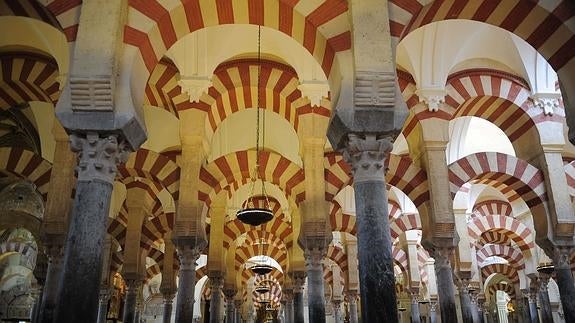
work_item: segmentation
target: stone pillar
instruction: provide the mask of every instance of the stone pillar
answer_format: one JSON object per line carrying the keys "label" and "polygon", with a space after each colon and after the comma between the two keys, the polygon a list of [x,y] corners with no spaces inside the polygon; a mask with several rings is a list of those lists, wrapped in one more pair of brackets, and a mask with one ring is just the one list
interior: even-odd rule
{"label": "stone pillar", "polygon": [[234,298],[237,292],[237,290],[232,288],[227,288],[223,290],[226,300],[226,322],[233,322],[234,320],[235,313]]}
{"label": "stone pillar", "polygon": [[221,323],[223,320],[222,314],[220,311],[222,305],[221,302],[221,294],[223,286],[224,281],[223,280],[223,276],[222,272],[216,271],[211,271],[209,274],[209,278],[211,286],[210,314],[210,318],[209,323]]}
{"label": "stone pillar", "polygon": [[437,302],[436,300],[430,300],[430,322],[432,323],[436,323],[437,321],[437,311],[436,313],[438,303]]}
{"label": "stone pillar", "polygon": [[110,298],[110,291],[107,289],[101,289],[100,291],[98,309],[98,317],[97,322],[100,323],[105,323],[107,322],[108,302]]}
{"label": "stone pillar", "polygon": [[56,322],[95,322],[98,314],[98,304],[103,253],[102,247],[106,232],[109,209],[114,180],[117,170],[115,165],[126,160],[127,155],[124,143],[118,140],[117,136],[112,135],[102,138],[96,133],[89,133],[85,137],[74,134],[70,135],[72,150],[78,153],[79,161],[77,186],[65,248],[64,266],[60,283],[58,299],[67,301],[59,304],[56,313]]}
{"label": "stone pillar", "polygon": [[575,284],[571,270],[570,265],[571,256],[573,251],[572,247],[556,247],[555,250],[553,259],[557,285],[558,285],[564,316],[566,322],[575,322]]}
{"label": "stone pillar", "polygon": [[350,323],[358,323],[358,319],[357,300],[357,291],[355,290],[348,290],[346,293],[346,297],[348,301],[350,317]]}
{"label": "stone pillar", "polygon": [[235,301],[234,299],[235,316],[235,320],[232,322],[237,323],[242,323],[242,317],[241,312],[242,300],[240,299],[236,299]]}
{"label": "stone pillar", "polygon": [[186,238],[174,238],[174,244],[175,244],[180,265],[179,270],[179,279],[176,306],[175,322],[179,323],[192,322],[193,318],[194,298],[196,279],[196,272],[195,274],[196,263],[204,246],[195,243]]}
{"label": "stone pillar", "polygon": [[475,289],[471,289],[470,287],[469,292],[469,293],[471,304],[471,308],[472,322],[475,323],[480,323],[480,315],[478,303],[478,299],[479,295],[477,290]]}
{"label": "stone pillar", "polygon": [[482,293],[478,293],[477,300],[477,309],[479,321],[480,323],[484,323],[485,321],[484,305],[485,301],[485,295]]}
{"label": "stone pillar", "polygon": [[415,289],[411,291],[411,322],[414,323],[420,323],[421,321],[420,315],[419,298],[419,289]]}
{"label": "stone pillar", "polygon": [[285,322],[288,323],[293,323],[294,321],[294,296],[293,289],[289,288],[285,288],[282,292],[282,294],[285,300]]}
{"label": "stone pillar", "polygon": [[33,300],[33,304],[31,313],[30,314],[31,322],[34,323],[38,322],[38,319],[40,304],[42,296],[42,287],[40,286],[34,286],[36,287],[31,287],[30,295]]}
{"label": "stone pillar", "polygon": [[171,321],[171,317],[173,309],[173,300],[175,296],[175,292],[173,291],[162,291],[163,299],[164,299],[163,316],[163,323],[170,323]]}
{"label": "stone pillar", "polygon": [[550,278],[550,274],[539,273],[539,289],[538,294],[540,304],[540,308],[541,320],[544,322],[553,322],[552,311],[548,291],[548,283]]}
{"label": "stone pillar", "polygon": [[344,158],[351,165],[355,192],[358,250],[362,321],[369,322],[397,322],[398,318],[391,236],[388,215],[388,204],[384,170],[385,160],[394,145],[387,139],[379,139],[374,135],[368,134],[363,138],[356,134],[349,134],[346,148],[344,152]]}
{"label": "stone pillar", "polygon": [[461,279],[457,279],[458,285],[458,289],[460,302],[461,312],[463,322],[473,322],[473,318],[471,306],[471,299],[469,293],[469,279],[463,278],[459,278]]}
{"label": "stone pillar", "polygon": [[343,323],[342,315],[341,306],[342,301],[339,299],[337,299],[332,301],[333,308],[334,318],[335,323]]}
{"label": "stone pillar", "polygon": [[309,318],[310,322],[315,322],[320,323],[325,322],[326,318],[325,313],[325,302],[323,278],[323,266],[322,261],[326,253],[326,248],[306,248],[304,253],[307,275],[307,291]]}
{"label": "stone pillar", "polygon": [[297,271],[291,273],[293,285],[294,302],[293,319],[294,317],[293,323],[304,323],[304,312],[303,295],[303,291],[306,277],[305,272]]}
{"label": "stone pillar", "polygon": [[39,312],[39,322],[53,323],[54,319],[54,312],[56,307],[58,294],[57,293],[62,269],[63,261],[62,253],[63,249],[61,244],[47,244],[46,247],[45,252],[48,258],[47,270],[46,275]]}
{"label": "stone pillar", "polygon": [[539,316],[537,306],[537,292],[535,288],[530,288],[528,296],[529,308],[529,310],[531,321],[529,322],[534,323],[539,323]]}
{"label": "stone pillar", "polygon": [[124,305],[123,316],[123,322],[128,323],[134,323],[136,316],[136,309],[137,301],[139,290],[141,286],[141,281],[137,278],[125,278],[126,288],[126,293]]}
{"label": "stone pillar", "polygon": [[455,302],[454,287],[451,263],[451,257],[454,251],[454,246],[435,246],[430,250],[431,255],[435,260],[435,268],[439,302],[442,323],[456,323],[457,319]]}

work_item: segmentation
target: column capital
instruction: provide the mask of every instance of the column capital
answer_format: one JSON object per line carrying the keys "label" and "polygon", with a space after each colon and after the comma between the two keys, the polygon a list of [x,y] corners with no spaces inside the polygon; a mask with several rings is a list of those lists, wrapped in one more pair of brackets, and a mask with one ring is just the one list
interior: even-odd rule
{"label": "column capital", "polygon": [[288,302],[293,301],[293,297],[294,297],[293,293],[293,289],[291,288],[285,288],[283,289],[282,290],[282,298],[286,301]]}
{"label": "column capital", "polygon": [[343,151],[343,156],[346,162],[351,165],[354,181],[355,183],[367,181],[384,181],[385,171],[384,163],[386,158],[393,148],[393,144],[390,138],[379,138],[375,135],[371,134],[362,135],[354,133],[348,134],[347,146]]}
{"label": "column capital", "polygon": [[413,288],[409,291],[411,299],[411,304],[418,304],[419,302],[420,295],[419,294],[419,289],[417,288]]}
{"label": "column capital", "polygon": [[312,269],[316,269],[323,270],[322,262],[327,252],[327,248],[319,246],[314,246],[316,247],[306,248],[304,252],[305,263],[308,270]]}
{"label": "column capital", "polygon": [[174,288],[168,287],[160,287],[160,292],[162,295],[164,299],[164,302],[170,301],[170,303],[172,302],[177,292],[178,291]]}
{"label": "column capital", "polygon": [[357,301],[358,295],[358,291],[356,290],[349,290],[345,291],[345,298],[348,302],[353,303],[354,303]]}
{"label": "column capital", "polygon": [[572,246],[556,246],[553,251],[553,261],[555,269],[569,269],[570,271],[571,265],[571,257],[575,248]]}
{"label": "column capital", "polygon": [[233,288],[224,288],[223,291],[224,296],[225,296],[227,301],[229,302],[233,301],[233,299],[237,292],[237,289]]}
{"label": "column capital", "polygon": [[193,239],[188,239],[191,237],[178,238],[174,236],[173,241],[177,251],[178,258],[180,265],[180,271],[184,270],[188,270],[195,271],[196,262],[200,256],[202,251],[206,247],[202,244],[193,243]]}
{"label": "column capital", "polygon": [[89,132],[85,134],[74,133],[70,135],[70,147],[72,151],[78,154],[79,160],[77,169],[78,173],[78,181],[90,181],[97,180],[113,184],[117,171],[117,164],[125,162],[128,159],[129,149],[127,142],[117,135],[111,134],[101,136],[98,132]]}
{"label": "column capital", "polygon": [[208,275],[210,282],[213,293],[214,288],[215,289],[222,289],[224,284],[224,276],[222,272],[220,271],[209,271]]}
{"label": "column capital", "polygon": [[422,89],[417,89],[415,93],[419,97],[419,102],[424,103],[427,107],[429,111],[434,112],[439,110],[441,104],[445,103],[446,90],[443,88],[420,88]]}
{"label": "column capital", "polygon": [[447,267],[451,268],[451,258],[453,255],[455,248],[454,246],[433,246],[427,250],[434,259],[435,261],[435,268],[442,268]]}
{"label": "column capital", "polygon": [[289,273],[289,277],[290,276],[292,280],[293,288],[294,293],[299,293],[303,292],[303,287],[305,283],[306,276],[306,272],[304,271],[294,271]]}
{"label": "column capital", "polygon": [[232,302],[234,302],[234,305],[236,309],[239,309],[243,303],[244,302],[240,299],[236,299]]}

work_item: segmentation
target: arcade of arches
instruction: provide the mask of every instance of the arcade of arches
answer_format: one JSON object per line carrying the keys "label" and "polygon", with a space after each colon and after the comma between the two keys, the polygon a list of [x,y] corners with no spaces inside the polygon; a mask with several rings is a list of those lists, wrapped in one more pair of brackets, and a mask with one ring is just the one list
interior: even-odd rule
{"label": "arcade of arches", "polygon": [[[0,0],[0,319],[7,321],[58,322],[444,322],[575,322],[575,209],[575,4],[569,0],[114,0]],[[235,214],[251,197],[255,207],[270,207],[274,218],[258,227],[242,223]],[[268,274],[254,274],[250,268],[263,263],[274,268]]]}

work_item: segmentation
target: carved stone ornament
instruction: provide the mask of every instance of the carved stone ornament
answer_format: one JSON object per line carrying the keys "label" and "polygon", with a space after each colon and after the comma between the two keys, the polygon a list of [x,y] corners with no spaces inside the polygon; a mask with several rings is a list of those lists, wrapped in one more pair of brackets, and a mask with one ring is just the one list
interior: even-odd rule
{"label": "carved stone ornament", "polygon": [[419,102],[424,103],[427,107],[429,111],[433,112],[437,112],[440,108],[440,104],[445,103],[445,97],[446,93],[445,89],[425,88],[416,90],[416,96],[418,94]]}
{"label": "carved stone ornament", "polygon": [[395,73],[391,72],[356,71],[355,81],[354,102],[355,106],[395,106],[395,94],[396,78]]}
{"label": "carved stone ornament", "polygon": [[312,107],[317,107],[321,106],[321,100],[328,97],[329,91],[329,85],[327,82],[311,81],[303,81],[299,86],[298,84],[298,89],[302,92],[302,96],[308,98]]}
{"label": "carved stone ornament", "polygon": [[575,248],[569,247],[555,247],[554,251],[553,260],[555,269],[570,269],[571,263],[570,265],[571,256],[573,253],[573,249]]}
{"label": "carved stone ornament", "polygon": [[552,116],[554,113],[555,109],[559,108],[560,104],[559,105],[559,100],[561,96],[560,93],[536,93],[531,96],[535,106],[543,110],[545,115]]}
{"label": "carved stone ornament", "polygon": [[208,91],[209,88],[212,84],[211,80],[206,77],[194,77],[182,76],[178,82],[178,85],[181,87],[182,91],[188,94],[190,102],[199,102],[201,97],[203,93]]}
{"label": "carved stone ornament", "polygon": [[373,180],[377,180],[384,181],[385,171],[384,163],[386,158],[393,148],[392,141],[386,138],[380,140],[374,135],[367,135],[363,137],[357,134],[349,134],[346,149],[343,150],[343,156],[346,162],[351,165],[354,181],[359,182]]}
{"label": "carved stone ornament", "polygon": [[101,137],[96,133],[89,133],[84,137],[78,134],[70,134],[70,147],[72,151],[78,154],[79,160],[77,169],[78,173],[78,181],[90,181],[97,180],[107,182],[113,184],[117,171],[117,164],[127,161],[129,152],[127,144],[123,141],[118,142],[118,135],[109,135],[105,137]]}
{"label": "carved stone ornament", "polygon": [[435,247],[431,250],[430,254],[435,260],[435,266],[437,269],[440,268],[447,268],[451,269],[450,259],[454,252],[454,248],[452,247]]}
{"label": "carved stone ornament", "polygon": [[109,76],[82,77],[72,76],[70,79],[70,90],[72,110],[77,111],[113,111],[113,87],[111,79]]}
{"label": "carved stone ornament", "polygon": [[292,272],[290,275],[292,280],[294,293],[299,293],[303,292],[303,290],[306,278],[306,273],[302,271],[295,271],[297,272]]}
{"label": "carved stone ornament", "polygon": [[196,266],[196,262],[199,258],[201,253],[201,248],[187,245],[181,245],[176,248],[177,253],[180,265],[180,271],[185,270],[191,271],[195,271]]}
{"label": "carved stone ornament", "polygon": [[324,258],[326,255],[327,250],[324,248],[306,248],[304,251],[304,255],[306,266],[309,270],[323,270],[322,262]]}

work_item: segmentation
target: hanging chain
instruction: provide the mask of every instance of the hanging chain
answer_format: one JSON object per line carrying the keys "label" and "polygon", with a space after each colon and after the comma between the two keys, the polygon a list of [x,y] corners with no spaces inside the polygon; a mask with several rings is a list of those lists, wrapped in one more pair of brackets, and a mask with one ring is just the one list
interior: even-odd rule
{"label": "hanging chain", "polygon": [[257,89],[256,122],[256,178],[258,177],[260,158],[259,144],[260,136],[260,102],[261,96],[260,92],[261,80],[261,27],[259,24],[258,27],[257,60],[258,65],[257,74]]}

